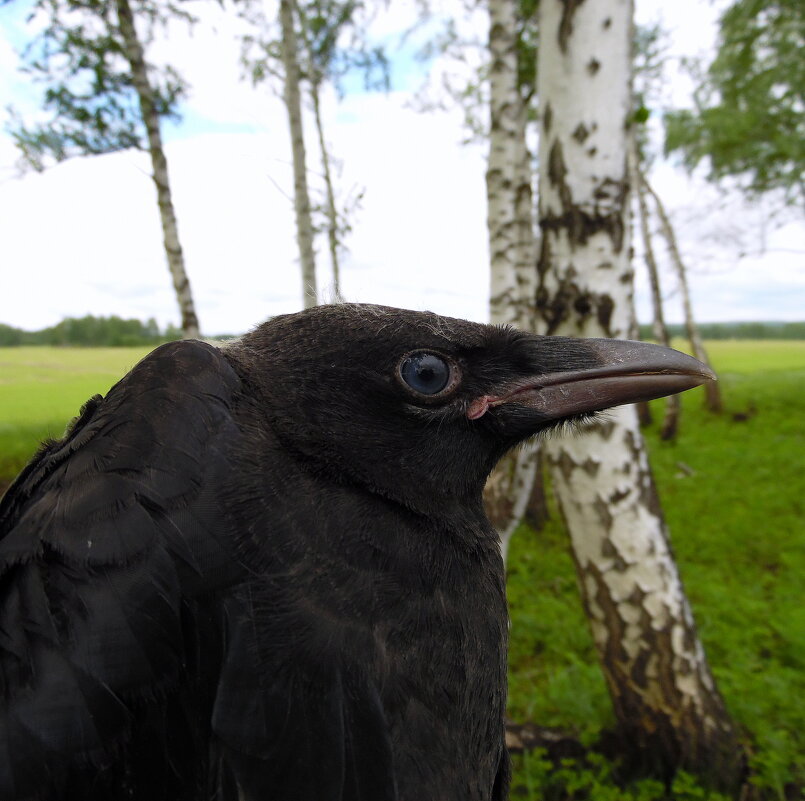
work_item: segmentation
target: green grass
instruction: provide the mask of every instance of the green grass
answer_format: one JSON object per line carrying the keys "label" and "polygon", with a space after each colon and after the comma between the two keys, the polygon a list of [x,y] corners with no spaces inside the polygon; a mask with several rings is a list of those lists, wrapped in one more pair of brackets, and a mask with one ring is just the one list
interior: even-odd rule
{"label": "green grass", "polygon": [[0,348],[0,486],[10,480],[28,460],[42,439],[61,436],[67,424],[79,412],[81,405],[95,393],[103,394],[125,373],[148,352],[151,348],[63,348],[35,346]]}
{"label": "green grass", "polygon": [[[805,784],[805,526],[805,341],[713,341],[707,346],[719,375],[727,411],[717,418],[703,410],[701,389],[684,394],[680,437],[674,444],[660,442],[656,425],[645,432],[677,559],[711,665],[729,709],[749,742],[755,779],[768,799],[794,798],[792,786]],[[517,721],[527,720],[572,731],[588,742],[613,722],[609,700],[580,603],[567,538],[555,513],[543,532],[519,531],[511,545],[509,591],[512,619],[510,663],[510,716]],[[0,481],[11,479],[45,436],[59,436],[84,401],[94,393],[106,391],[147,349],[62,349],[38,347],[0,349]],[[683,801],[709,797],[690,777],[680,775],[669,797],[652,781],[618,789],[604,763],[550,770],[537,753],[518,761],[513,798],[629,799],[644,801],[668,797]],[[661,418],[662,400],[654,403],[655,419]]]}
{"label": "green grass", "polygon": [[[722,342],[708,343],[709,354],[719,375],[727,411],[718,418],[703,410],[701,389],[684,394],[680,437],[676,443],[660,442],[656,424],[645,432],[654,471],[679,566],[712,669],[729,710],[741,728],[750,747],[752,765],[767,797],[783,799],[805,781],[805,430],[805,342]],[[511,545],[509,591],[512,619],[510,717],[568,729],[589,740],[614,720],[581,606],[565,534],[555,513],[547,528],[537,534],[522,529]],[[517,781],[522,785],[529,770],[521,761]],[[655,421],[661,419],[662,400],[653,403]],[[582,797],[605,798],[602,788]],[[540,795],[550,796],[543,781]],[[679,464],[694,470],[690,476]]]}

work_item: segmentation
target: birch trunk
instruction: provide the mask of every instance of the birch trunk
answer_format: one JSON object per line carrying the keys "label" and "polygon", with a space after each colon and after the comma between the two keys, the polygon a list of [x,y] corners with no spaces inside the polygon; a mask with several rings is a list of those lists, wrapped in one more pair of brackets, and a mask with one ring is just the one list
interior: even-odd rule
{"label": "birch trunk", "polygon": [[[668,347],[671,343],[664,317],[663,304],[658,267],[654,252],[649,210],[646,196],[647,192],[644,178],[640,165],[637,144],[633,131],[629,137],[629,165],[630,185],[636,192],[641,232],[644,248],[644,256],[650,283],[653,311],[653,335],[658,342]],[[681,406],[679,395],[670,395],[665,400],[665,412],[660,431],[661,439],[667,441],[675,439],[678,431]]]}
{"label": "birch trunk", "polygon": [[[583,599],[617,717],[621,745],[633,769],[649,770],[668,778],[679,766],[700,773],[724,788],[734,786],[742,758],[732,726],[705,659],[672,553],[633,406],[617,408],[580,436],[550,440],[545,448],[561,510],[569,531]],[[589,3],[566,0],[542,0],[539,6],[538,94],[541,106],[539,207],[542,239],[538,270],[537,313],[547,333],[585,336],[624,337],[629,331],[632,304],[632,272],[629,260],[628,192],[626,132],[630,109],[631,2],[624,0]]]}
{"label": "birch trunk", "polygon": [[284,90],[284,99],[288,114],[291,141],[294,179],[294,201],[298,243],[301,265],[304,305],[304,309],[317,305],[317,295],[314,251],[313,246],[314,234],[307,180],[306,159],[301,104],[300,75],[293,0],[280,0],[279,12],[281,32],[281,53],[285,75]]}
{"label": "birch trunk", "polygon": [[340,267],[338,251],[339,245],[338,222],[335,195],[332,179],[330,157],[324,135],[320,106],[319,85],[316,81],[311,84],[311,95],[324,175],[326,195],[326,211],[328,230],[328,240],[333,276],[333,289],[334,299],[341,300],[340,281]]}
{"label": "birch trunk", "polygon": [[155,183],[163,235],[163,240],[169,268],[180,311],[182,329],[185,338],[200,338],[199,323],[185,266],[172,199],[167,162],[164,151],[154,93],[149,81],[143,48],[137,33],[129,0],[114,0],[119,29],[124,45],[125,57],[129,63],[144,125],[146,129],[152,168],[152,177]]}
{"label": "birch trunk", "polygon": [[[518,7],[516,0],[489,0],[490,26],[489,39],[490,61],[490,148],[487,173],[488,226],[490,249],[490,322],[497,324],[509,324],[525,330],[533,330],[533,305],[536,253],[533,217],[530,160],[526,143],[526,109],[519,90],[517,45]],[[535,445],[527,445],[503,459],[490,476],[484,493],[487,515],[500,534],[502,554],[505,562],[511,536],[524,515],[534,486],[539,464]]]}
{"label": "birch trunk", "polygon": [[[677,273],[683,302],[686,329],[693,354],[700,361],[711,367],[693,312],[692,305],[686,270],[679,251],[674,230],[663,204],[657,193],[644,178],[645,187],[655,201],[663,235],[666,240],[671,258]],[[723,411],[723,404],[718,383],[714,381],[708,381],[705,387],[705,396],[707,408],[712,412],[719,413]]]}

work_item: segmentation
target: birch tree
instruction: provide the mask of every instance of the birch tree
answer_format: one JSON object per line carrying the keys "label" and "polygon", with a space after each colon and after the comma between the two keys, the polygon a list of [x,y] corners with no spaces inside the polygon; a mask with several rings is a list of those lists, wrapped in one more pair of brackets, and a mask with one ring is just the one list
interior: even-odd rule
{"label": "birch tree", "polygon": [[[686,270],[677,243],[675,233],[662,201],[648,179],[651,149],[646,123],[652,113],[647,106],[661,106],[661,92],[664,85],[665,63],[662,28],[655,25],[636,28],[633,73],[635,85],[634,113],[630,141],[630,181],[638,197],[638,216],[646,243],[645,252],[651,285],[654,310],[654,334],[659,342],[666,344],[667,333],[662,318],[662,300],[659,290],[659,279],[652,236],[658,228],[660,237],[665,241],[672,266],[676,274],[681,295],[686,329],[693,355],[712,369],[694,316]],[[680,406],[678,396],[669,396],[666,403],[666,413],[662,428],[663,438],[672,439]],[[704,388],[706,406],[711,412],[720,413],[723,408],[719,383],[711,381]],[[659,226],[653,226],[650,221],[656,215]],[[649,196],[654,203],[649,204]]]}
{"label": "birch tree", "polygon": [[[633,129],[629,137],[629,183],[637,198],[637,216],[640,224],[641,236],[652,298],[653,320],[652,326],[654,338],[661,344],[667,347],[671,344],[664,316],[663,303],[658,267],[654,249],[645,178],[640,167],[640,154],[636,135]],[[670,395],[665,400],[665,413],[660,431],[660,438],[667,441],[675,438],[678,431],[681,406],[679,395]],[[644,409],[648,408],[647,404],[642,404],[642,409],[638,407],[638,417],[645,413]]]}
{"label": "birch tree", "polygon": [[[719,786],[734,787],[742,759],[732,724],[713,681],[674,560],[634,409],[623,406],[576,436],[548,441],[545,449],[559,503],[569,531],[583,600],[615,710],[622,746],[632,765],[669,777],[679,766],[702,774]],[[539,5],[540,46],[537,78],[540,107],[539,212],[542,237],[538,268],[537,313],[543,333],[610,337],[627,336],[632,312],[632,272],[629,257],[627,150],[626,133],[631,111],[631,3],[627,0],[590,3],[544,0]]]}
{"label": "birch tree", "polygon": [[[486,178],[490,251],[490,322],[497,324],[510,324],[527,331],[533,330],[533,302],[535,287],[536,242],[534,233],[531,160],[526,141],[527,106],[520,89],[518,56],[519,0],[489,0],[489,37],[490,145]],[[524,515],[538,470],[539,461],[536,446],[527,445],[506,457],[492,473],[485,489],[485,503],[488,516],[499,531],[504,562],[511,536]]]}
{"label": "birch tree", "polygon": [[359,0],[296,0],[296,10],[298,15],[302,76],[310,97],[317,137],[324,184],[324,199],[322,205],[333,277],[334,297],[340,297],[340,254],[345,233],[349,230],[348,219],[361,197],[338,204],[334,176],[334,160],[325,136],[321,99],[324,86],[329,83],[338,94],[342,94],[342,80],[349,74],[360,73],[367,89],[388,91],[389,85],[388,62],[383,48],[369,43],[366,38],[366,6]]}
{"label": "birch tree", "polygon": [[26,165],[40,171],[51,161],[57,162],[79,155],[95,155],[131,148],[149,150],[168,265],[181,315],[181,325],[185,338],[199,338],[199,325],[183,255],[160,128],[160,118],[174,115],[185,86],[177,74],[170,66],[159,71],[145,61],[145,45],[152,34],[154,25],[175,18],[190,22],[194,19],[176,3],[147,0],[104,0],[92,3],[74,3],[67,0],[37,0],[33,14],[46,16],[47,25],[25,51],[26,70],[47,86],[43,104],[53,117],[47,123],[27,126],[17,116],[11,130]]}
{"label": "birch tree", "polygon": [[[323,174],[325,185],[325,214],[327,222],[327,238],[333,277],[333,290],[336,298],[340,298],[341,294],[340,284],[339,225],[332,171],[332,160],[325,136],[321,110],[321,87],[324,77],[311,56],[311,44],[308,37],[304,36],[305,46],[308,56],[307,60],[310,85],[310,91]],[[302,28],[303,34],[308,28],[304,22]]]}
{"label": "birch tree", "polygon": [[[687,276],[687,270],[681,256],[673,226],[661,198],[641,173],[641,182],[654,201],[660,223],[660,229],[666,241],[670,258],[676,272],[682,300],[686,331],[693,355],[700,361],[711,367],[699,328],[694,317],[690,288]],[[723,402],[720,389],[716,381],[706,382],[705,391],[706,407],[712,412],[719,413],[723,411]]]}
{"label": "birch tree", "polygon": [[[315,273],[315,236],[325,230],[333,275],[333,296],[340,297],[340,257],[346,235],[350,230],[350,217],[360,205],[362,191],[352,191],[339,197],[336,184],[337,167],[325,134],[325,120],[322,107],[322,96],[325,86],[331,86],[339,96],[346,75],[360,74],[368,90],[387,90],[389,83],[388,63],[383,48],[367,42],[365,5],[359,0],[283,0],[279,7],[278,30],[266,17],[261,3],[248,0],[239,6],[239,13],[253,29],[242,38],[242,62],[255,84],[272,79],[271,84],[281,84],[291,132],[294,176],[294,200],[297,223],[297,237],[305,281],[306,303],[314,303]],[[321,175],[308,164],[303,112],[306,96],[309,97],[321,165]],[[324,180],[323,202],[316,202],[318,176]]]}
{"label": "birch tree", "polygon": [[805,38],[805,5],[799,0],[735,0],[720,16],[716,56],[703,75],[698,76],[693,109],[671,112],[666,115],[666,152],[678,152],[691,170],[704,159],[708,163],[710,179],[717,182],[731,176],[746,194],[752,197],[767,193],[780,196],[801,214],[805,209],[805,63],[801,55]]}
{"label": "birch tree", "polygon": [[303,289],[304,309],[317,305],[317,296],[314,245],[314,230],[308,186],[300,84],[301,76],[296,30],[295,5],[294,0],[280,0],[279,15],[281,34],[281,55],[284,71],[284,90],[283,94],[288,116],[291,141],[294,179],[294,202],[298,245],[300,256]]}

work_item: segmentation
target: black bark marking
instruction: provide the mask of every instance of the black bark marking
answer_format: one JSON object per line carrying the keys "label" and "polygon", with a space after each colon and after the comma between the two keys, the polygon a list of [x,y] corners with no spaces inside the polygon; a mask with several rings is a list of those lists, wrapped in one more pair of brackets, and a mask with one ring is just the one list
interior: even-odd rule
{"label": "black bark marking", "polygon": [[562,0],[563,6],[563,10],[558,32],[558,40],[560,48],[563,54],[567,54],[567,43],[573,29],[573,17],[577,9],[585,0]]}
{"label": "black bark marking", "polygon": [[602,26],[605,30],[611,27],[612,22],[611,18],[607,17],[604,21]]}
{"label": "black bark marking", "polygon": [[550,148],[548,166],[548,176],[550,184],[556,188],[560,198],[562,208],[566,210],[573,207],[572,195],[565,179],[568,171],[565,162],[561,142],[557,139]]}
{"label": "black bark marking", "polygon": [[630,674],[630,678],[637,687],[643,690],[647,689],[648,685],[647,676],[647,667],[651,657],[650,651],[642,649],[634,660]]}
{"label": "black bark marking", "polygon": [[596,312],[599,324],[608,337],[612,337],[612,333],[610,325],[612,314],[614,310],[614,302],[609,295],[603,294],[598,296],[598,300]]}
{"label": "black bark marking", "polygon": [[630,429],[625,432],[625,443],[629,452],[632,461],[637,462],[639,459],[641,451],[638,443],[634,434]]}
{"label": "black bark marking", "polygon": [[[597,496],[593,504],[593,508],[601,523],[604,529],[609,533],[611,529],[614,519],[609,507],[607,503],[599,496]],[[615,554],[616,561],[620,558],[618,554]]]}
{"label": "black bark marking", "polygon": [[615,424],[614,420],[602,420],[598,425],[598,430],[600,434],[605,441],[609,440],[615,428]]}
{"label": "black bark marking", "polygon": [[600,469],[600,463],[596,461],[591,458],[587,458],[581,465],[581,466],[585,473],[592,477],[596,476]]}
{"label": "black bark marking", "polygon": [[616,504],[625,498],[629,496],[629,490],[615,490],[609,497],[609,501],[610,505]]}
{"label": "black bark marking", "polygon": [[683,645],[684,649],[688,652],[694,652],[695,643],[696,639],[694,635],[694,631],[690,628],[686,626],[684,631],[683,638]]}
{"label": "black bark marking", "polygon": [[617,553],[615,547],[609,539],[604,539],[602,543],[601,552],[602,557],[606,559],[613,558],[615,557]]}
{"label": "black bark marking", "polygon": [[617,554],[614,561],[611,569],[617,572],[622,573],[628,569],[629,565],[620,554]]}
{"label": "black bark marking", "polygon": [[537,261],[537,270],[539,278],[535,301],[539,305],[540,294],[547,295],[547,291],[544,286],[543,280],[546,272],[552,267],[552,254],[551,245],[548,237],[542,236],[540,239],[540,252]]}
{"label": "black bark marking", "polygon": [[573,304],[574,309],[580,316],[587,318],[590,314],[592,309],[592,305],[589,294],[582,294],[576,298]]}
{"label": "black bark marking", "polygon": [[612,241],[615,252],[619,253],[624,246],[625,228],[622,210],[625,204],[628,185],[626,181],[616,181],[610,178],[605,179],[593,192],[594,203],[593,208],[584,208],[574,203],[571,191],[566,179],[568,172],[560,142],[556,140],[550,149],[548,160],[548,178],[551,185],[556,188],[562,210],[562,214],[550,213],[544,214],[540,221],[540,226],[544,234],[550,232],[566,231],[572,248],[585,245],[590,237],[600,232],[606,232]]}
{"label": "black bark marking", "polygon": [[569,319],[573,299],[579,290],[576,284],[563,278],[552,297],[544,287],[540,287],[537,292],[535,312],[538,316],[546,322],[546,334],[550,335],[555,334],[561,325]]}
{"label": "black bark marking", "polygon": [[[625,230],[621,215],[618,210],[605,214],[599,213],[597,209],[591,213],[578,206],[570,205],[569,209],[562,214],[546,213],[540,221],[540,226],[543,232],[558,231],[566,230],[572,247],[585,245],[590,237],[600,232],[605,232],[610,236],[615,252],[620,252],[623,246]],[[569,189],[564,183],[560,188],[567,193],[566,197],[570,200]],[[555,171],[554,176],[559,177],[560,173]],[[559,163],[555,163],[553,167],[558,167]]]}
{"label": "black bark marking", "polygon": [[543,116],[543,127],[546,134],[550,132],[552,124],[552,117],[553,115],[552,108],[549,102],[546,104]]}
{"label": "black bark marking", "polygon": [[583,144],[590,134],[590,132],[587,128],[583,123],[579,123],[579,124],[576,128],[572,134],[572,136],[579,144]]}
{"label": "black bark marking", "polygon": [[561,472],[566,482],[570,483],[570,478],[577,465],[575,461],[568,455],[566,451],[562,450],[559,458],[551,457],[551,464]]}
{"label": "black bark marking", "polygon": [[599,71],[601,64],[597,59],[593,58],[587,63],[587,70],[592,77]]}
{"label": "black bark marking", "polygon": [[643,600],[647,597],[647,593],[638,585],[635,585],[627,600],[632,604],[638,606],[642,606]]}

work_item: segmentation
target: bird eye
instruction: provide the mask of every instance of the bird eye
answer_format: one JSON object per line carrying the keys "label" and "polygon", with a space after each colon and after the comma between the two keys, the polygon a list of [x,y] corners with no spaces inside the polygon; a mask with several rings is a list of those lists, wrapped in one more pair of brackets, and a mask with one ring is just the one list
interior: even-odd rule
{"label": "bird eye", "polygon": [[407,356],[400,365],[400,375],[405,384],[416,392],[425,395],[431,396],[439,394],[447,387],[451,377],[451,368],[447,361],[439,355],[425,352],[418,352]]}

